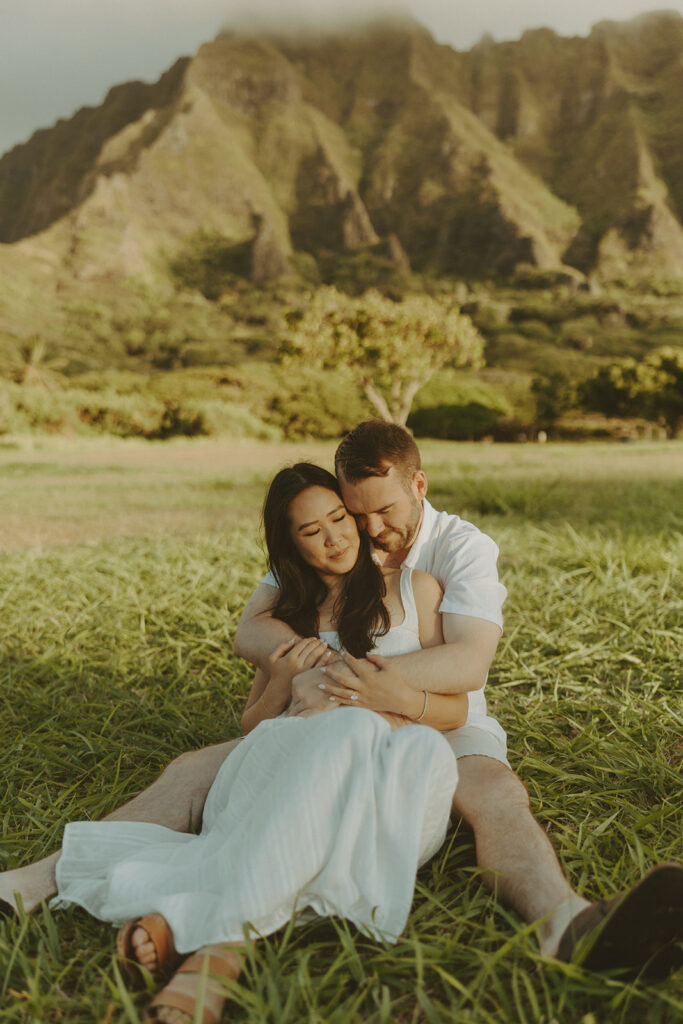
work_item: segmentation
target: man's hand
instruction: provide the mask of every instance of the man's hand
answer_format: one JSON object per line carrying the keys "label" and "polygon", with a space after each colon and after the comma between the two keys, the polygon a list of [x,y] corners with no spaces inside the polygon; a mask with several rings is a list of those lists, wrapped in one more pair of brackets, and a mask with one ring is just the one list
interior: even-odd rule
{"label": "man's hand", "polygon": [[392,668],[392,659],[387,659],[380,655],[371,653],[364,659],[357,659],[344,653],[342,662],[325,666],[323,670],[326,681],[323,685],[325,694],[336,698],[339,705],[362,707],[379,712],[385,712],[413,719],[419,716],[424,704],[423,693],[408,686]]}

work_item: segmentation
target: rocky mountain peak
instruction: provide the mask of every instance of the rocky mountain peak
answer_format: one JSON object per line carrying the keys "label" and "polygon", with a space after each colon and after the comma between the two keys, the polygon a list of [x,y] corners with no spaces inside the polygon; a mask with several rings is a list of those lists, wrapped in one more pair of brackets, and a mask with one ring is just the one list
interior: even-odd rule
{"label": "rocky mountain peak", "polygon": [[86,108],[0,159],[0,239],[9,246],[38,235],[42,251],[52,251],[55,264],[86,280],[142,273],[159,280],[170,260],[183,253],[197,233],[210,232],[228,246],[251,245],[253,274],[261,278],[291,270],[297,251],[312,261],[394,240],[413,269],[469,276],[510,273],[520,262],[558,268],[567,263],[585,271],[683,273],[683,19],[670,11],[624,22],[601,22],[587,38],[564,38],[545,28],[526,32],[519,41],[500,44],[485,39],[465,53],[437,44],[423,27],[406,20],[377,21],[325,35],[222,33],[189,60],[180,61],[153,86],[132,82],[112,90],[99,108]]}

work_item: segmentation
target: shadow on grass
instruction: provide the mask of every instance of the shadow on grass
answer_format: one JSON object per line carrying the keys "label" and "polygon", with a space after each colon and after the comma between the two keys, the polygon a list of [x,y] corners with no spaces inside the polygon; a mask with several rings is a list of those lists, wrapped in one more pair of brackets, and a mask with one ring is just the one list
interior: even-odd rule
{"label": "shadow on grass", "polygon": [[239,736],[239,717],[248,671],[241,660],[231,657],[232,679],[217,667],[210,682],[202,681],[202,666],[188,675],[173,656],[173,663],[144,669],[133,687],[127,680],[129,673],[99,660],[75,656],[67,647],[62,656],[24,654],[19,648],[5,652],[0,671],[0,705],[3,711],[0,727],[0,779],[3,792],[0,870],[43,856],[59,846],[64,824],[70,820],[99,819],[139,793],[178,755]]}

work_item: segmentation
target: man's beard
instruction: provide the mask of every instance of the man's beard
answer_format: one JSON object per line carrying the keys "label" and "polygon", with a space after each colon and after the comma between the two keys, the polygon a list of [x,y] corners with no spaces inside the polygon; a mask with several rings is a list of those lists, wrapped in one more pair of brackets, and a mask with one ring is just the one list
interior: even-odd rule
{"label": "man's beard", "polygon": [[408,547],[413,541],[418,530],[422,514],[422,503],[416,499],[411,508],[411,516],[405,527],[389,527],[383,533],[372,539],[373,546],[387,553],[392,553],[400,551]]}

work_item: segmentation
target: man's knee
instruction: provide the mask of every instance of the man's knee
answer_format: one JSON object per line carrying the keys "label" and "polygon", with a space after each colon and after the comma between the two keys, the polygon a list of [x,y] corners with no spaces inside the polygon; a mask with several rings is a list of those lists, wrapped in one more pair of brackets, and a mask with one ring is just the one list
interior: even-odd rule
{"label": "man's knee", "polygon": [[453,811],[473,826],[484,818],[494,815],[499,818],[511,814],[523,813],[529,811],[529,799],[527,791],[521,780],[506,765],[492,758],[476,755],[458,758],[458,767],[459,777],[453,802]]}
{"label": "man's knee", "polygon": [[155,794],[156,802],[156,814],[160,813],[164,818],[168,816],[168,827],[181,831],[192,831],[201,820],[201,815],[206,794],[206,788],[198,782],[201,751],[190,751],[181,754],[168,764],[156,781],[150,792]]}
{"label": "man's knee", "polygon": [[204,805],[209,790],[223,761],[235,747],[238,741],[233,741],[209,747],[182,753],[169,764],[158,779],[154,790],[163,805],[173,805],[175,818],[171,827],[182,831],[198,829],[201,825]]}
{"label": "man's knee", "polygon": [[160,777],[166,784],[184,789],[204,791],[208,790],[214,779],[220,766],[239,741],[235,740],[220,744],[183,753],[179,755],[165,768]]}
{"label": "man's knee", "polygon": [[197,760],[197,756],[201,751],[188,751],[179,755],[170,762],[161,773],[159,780],[171,784],[191,778],[195,771]]}

